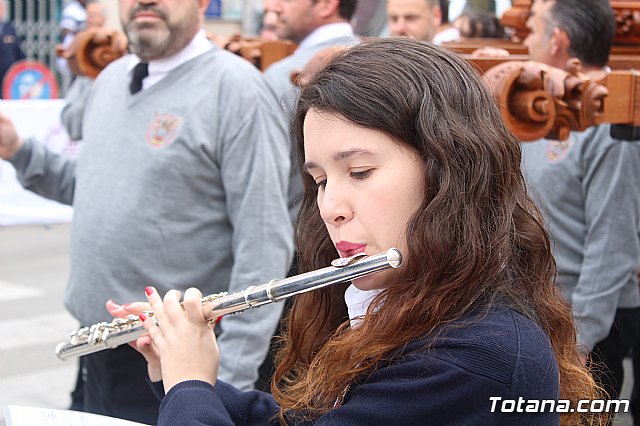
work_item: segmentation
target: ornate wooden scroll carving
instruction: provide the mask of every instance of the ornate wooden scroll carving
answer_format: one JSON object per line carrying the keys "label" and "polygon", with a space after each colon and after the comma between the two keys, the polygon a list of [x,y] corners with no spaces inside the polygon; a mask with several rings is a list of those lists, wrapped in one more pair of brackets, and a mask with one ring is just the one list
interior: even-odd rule
{"label": "ornate wooden scroll carving", "polygon": [[[548,87],[559,74],[545,70],[534,79],[531,75],[531,66],[522,65],[528,58],[526,49],[521,43],[528,34],[526,24],[533,0],[514,0],[511,9],[504,13],[501,23],[511,29],[512,40],[482,39],[466,40],[444,45],[461,53],[492,81],[492,86],[506,121],[515,133],[523,140],[537,139],[549,131],[545,136],[563,138],[568,135],[568,130],[582,130],[591,125],[603,123],[622,124],[636,128],[632,134],[640,133],[640,93],[638,71],[640,67],[640,0],[610,0],[616,19],[616,33],[608,65],[614,71],[600,80],[590,79],[579,72],[575,66],[567,71],[565,94],[549,96]],[[485,46],[504,50],[510,53],[509,58],[502,57],[495,51],[494,57],[474,57],[475,50]],[[604,96],[602,91],[596,87],[606,88],[608,95]],[[507,61],[516,62],[508,65]],[[582,81],[579,85],[575,79]]]}
{"label": "ornate wooden scroll carving", "polygon": [[579,61],[572,60],[565,71],[532,61],[506,61],[487,70],[484,76],[494,94],[505,122],[518,138],[523,141],[530,141],[545,137],[562,140],[568,138],[570,130],[580,131],[597,124],[608,123],[640,127],[640,72],[629,70],[597,75],[586,75],[581,72]]}
{"label": "ornate wooden scroll carving", "polygon": [[613,44],[636,46],[640,45],[640,2],[636,0],[634,1],[611,0],[611,4],[614,10],[616,18],[616,35]]}
{"label": "ornate wooden scroll carving", "polygon": [[92,78],[96,78],[100,71],[110,63],[124,55],[127,51],[128,42],[124,33],[109,29],[98,28],[84,30],[78,33],[69,47],[66,50],[58,49],[58,55],[67,59],[70,68],[74,75],[84,75]]}
{"label": "ornate wooden scroll carving", "polygon": [[285,40],[271,41],[262,39],[255,37],[247,37],[239,35],[234,35],[225,43],[224,48],[241,56],[253,64],[262,71],[266,70],[271,64],[279,60],[292,54],[295,50],[297,46],[295,43]]}
{"label": "ornate wooden scroll carving", "polygon": [[[519,55],[510,55],[507,57],[475,57],[472,55],[461,55],[466,59],[470,61],[482,74],[489,70],[489,69],[506,61],[529,61],[530,59],[528,55],[521,54]],[[608,65],[612,70],[625,70],[636,69],[640,70],[640,55],[612,55],[609,60]]]}
{"label": "ornate wooden scroll carving", "polygon": [[[65,50],[58,48],[58,55],[67,59],[73,73],[77,75],[86,75],[94,79],[103,68],[126,53],[128,43],[125,34],[117,31],[104,29],[88,29],[77,34],[73,43]],[[225,40],[223,47],[243,57],[263,71],[271,64],[293,53],[297,45],[289,41],[268,41],[253,37],[243,37],[238,35]],[[209,35],[212,41],[220,43],[219,39]]]}
{"label": "ornate wooden scroll carving", "polygon": [[606,87],[581,74],[578,63],[571,64],[570,69],[565,71],[534,62],[508,61],[489,69],[484,76],[492,89],[506,123],[521,141],[530,141],[545,137],[560,139],[566,139],[571,130],[582,130],[597,123],[596,118],[604,113],[604,99],[608,93]]}
{"label": "ornate wooden scroll carving", "polygon": [[529,32],[526,26],[526,22],[529,17],[532,4],[532,0],[513,0],[511,8],[505,11],[500,21],[502,25],[506,28],[511,35],[512,41],[516,43],[520,43],[525,39]]}
{"label": "ornate wooden scroll carving", "polygon": [[[583,74],[577,62],[569,62],[567,70],[561,70],[528,61],[525,48],[520,44],[509,41],[480,39],[445,45],[464,54],[484,44],[518,53],[505,57],[487,57],[475,58],[470,55],[465,55],[485,77],[492,89],[506,123],[521,141],[529,141],[545,137],[565,139],[571,130],[583,130],[592,125],[605,123],[622,124],[640,128],[640,72],[632,69],[640,69],[640,54],[638,22],[640,18],[640,1],[621,1],[611,0],[619,19],[619,36],[635,41],[636,45],[618,46],[621,53],[611,55],[609,65],[614,71],[605,76],[594,77]],[[64,53],[74,72],[95,77],[104,66],[126,53],[126,37],[121,33],[91,30],[79,34],[71,48]],[[268,41],[238,36],[224,41],[226,48],[238,54],[264,70],[272,63],[293,53],[297,45],[286,41]],[[531,0],[515,0],[513,4],[516,11],[506,15],[510,22],[526,22]]]}

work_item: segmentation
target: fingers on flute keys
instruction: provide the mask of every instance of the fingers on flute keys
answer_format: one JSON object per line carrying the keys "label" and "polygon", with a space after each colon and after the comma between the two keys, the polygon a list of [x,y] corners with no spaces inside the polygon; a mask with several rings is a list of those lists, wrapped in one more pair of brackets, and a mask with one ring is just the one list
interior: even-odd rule
{"label": "fingers on flute keys", "polygon": [[[163,320],[171,322],[173,324],[179,324],[181,320],[184,320],[184,311],[182,306],[180,302],[181,293],[176,290],[171,290],[166,293],[164,297],[163,308]],[[154,311],[155,313],[155,306]]]}
{"label": "fingers on flute keys", "polygon": [[[162,322],[164,315],[164,308],[162,299],[155,288],[148,285],[145,289],[146,296],[151,306],[155,318],[158,323]],[[156,322],[152,320],[148,320],[144,314],[139,314],[140,318],[143,322],[144,327],[154,341],[161,333],[159,328],[155,326]]]}
{"label": "fingers on flute keys", "polygon": [[202,300],[202,296],[201,292],[197,289],[192,287],[186,290],[183,303],[187,318],[190,323],[197,324],[201,324],[207,321],[206,320],[203,312],[201,300]]}

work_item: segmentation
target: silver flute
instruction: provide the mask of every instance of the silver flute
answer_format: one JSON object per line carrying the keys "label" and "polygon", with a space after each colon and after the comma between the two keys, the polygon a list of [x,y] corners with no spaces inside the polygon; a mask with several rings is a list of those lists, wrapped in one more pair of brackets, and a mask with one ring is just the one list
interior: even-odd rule
{"label": "silver flute", "polygon": [[[402,256],[399,250],[393,248],[376,255],[368,256],[362,253],[332,261],[331,266],[280,280],[273,280],[267,283],[250,287],[243,291],[230,294],[223,292],[203,297],[201,301],[203,312],[207,320],[214,321],[221,316],[239,312],[266,304],[280,301],[292,296],[350,280],[391,268],[399,268],[402,262]],[[131,315],[126,318],[116,318],[110,323],[102,322],[71,332],[70,341],[58,344],[55,350],[57,356],[62,360],[85,355],[111,348],[133,341],[146,332],[138,316]],[[153,312],[144,312],[149,317],[153,317]]]}

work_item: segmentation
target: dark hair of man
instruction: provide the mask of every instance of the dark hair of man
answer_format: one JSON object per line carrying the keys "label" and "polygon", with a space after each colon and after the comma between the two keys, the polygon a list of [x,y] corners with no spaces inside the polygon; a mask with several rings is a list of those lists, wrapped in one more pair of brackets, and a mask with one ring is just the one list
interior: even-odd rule
{"label": "dark hair of man", "polygon": [[340,0],[339,11],[339,16],[345,20],[350,21],[354,13],[358,0]]}
{"label": "dark hair of man", "polygon": [[577,57],[585,66],[594,67],[604,67],[608,61],[616,26],[614,13],[608,0],[555,0],[555,4],[551,7],[547,19],[547,31],[552,32],[554,27],[558,27],[566,32],[570,41],[570,47],[569,52],[573,57]]}
{"label": "dark hair of man", "polygon": [[[562,397],[573,401],[596,397],[594,382],[579,360],[576,349],[576,336],[570,309],[554,285],[555,265],[549,239],[537,207],[528,195],[520,167],[520,143],[505,126],[493,98],[478,75],[468,63],[454,53],[429,43],[403,38],[383,38],[355,46],[336,56],[302,88],[292,127],[298,164],[304,164],[304,121],[309,109],[341,118],[357,126],[383,132],[399,144],[416,152],[424,163],[424,200],[408,223],[405,235],[408,248],[393,284],[373,301],[363,322],[356,328],[349,329],[344,298],[345,287],[331,287],[297,296],[286,320],[285,335],[271,389],[281,408],[280,421],[293,417],[315,418],[329,411],[348,385],[370,372],[408,342],[436,334],[444,324],[463,319],[473,309],[485,310],[497,305],[509,306],[536,322],[548,334],[559,364]],[[325,267],[337,254],[317,207],[317,186],[309,174],[302,173],[305,189],[297,225],[297,244],[301,271]],[[580,424],[582,413],[567,416]]]}
{"label": "dark hair of man", "polygon": [[441,9],[442,24],[450,23],[449,18],[449,5],[450,1],[448,0],[439,0],[439,4]]}

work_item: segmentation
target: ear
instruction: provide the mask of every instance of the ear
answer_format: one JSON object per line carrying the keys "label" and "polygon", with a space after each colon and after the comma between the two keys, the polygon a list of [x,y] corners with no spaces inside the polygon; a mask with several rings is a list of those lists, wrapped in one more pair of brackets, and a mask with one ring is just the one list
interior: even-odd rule
{"label": "ear", "polygon": [[435,32],[442,24],[442,10],[440,5],[435,5],[432,10],[434,27],[433,28]]}
{"label": "ear", "polygon": [[553,31],[552,35],[550,39],[549,48],[550,55],[553,57],[562,57],[569,56],[570,40],[566,32],[561,29],[556,27]]}
{"label": "ear", "polygon": [[339,17],[339,12],[340,0],[317,0],[317,4],[314,6],[317,8],[317,12],[319,17],[325,19],[335,17]]}
{"label": "ear", "polygon": [[198,0],[198,9],[201,14],[204,14],[207,9],[209,6],[211,0]]}

